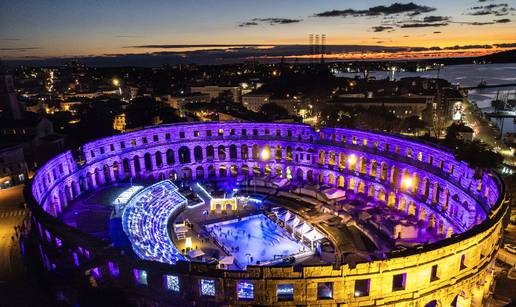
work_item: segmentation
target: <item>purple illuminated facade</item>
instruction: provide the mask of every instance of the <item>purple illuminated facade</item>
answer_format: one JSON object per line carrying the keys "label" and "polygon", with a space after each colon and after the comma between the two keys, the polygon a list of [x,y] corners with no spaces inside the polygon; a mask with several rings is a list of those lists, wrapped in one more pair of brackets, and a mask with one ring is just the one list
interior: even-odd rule
{"label": "purple illuminated facade", "polygon": [[[137,286],[130,273],[145,270],[147,287],[159,287],[166,299],[168,295],[178,295],[186,302],[198,299],[204,302],[233,303],[238,302],[237,292],[232,290],[241,279],[252,283],[255,293],[250,295],[255,303],[270,304],[276,302],[267,289],[276,289],[277,282],[267,284],[268,277],[280,280],[281,272],[264,273],[266,268],[252,267],[238,275],[207,267],[202,273],[190,265],[180,262],[175,265],[158,264],[123,255],[108,243],[73,229],[60,221],[60,216],[74,199],[99,187],[130,178],[158,180],[167,179],[196,180],[226,177],[270,175],[313,184],[340,188],[354,195],[361,195],[376,205],[396,213],[419,227],[411,235],[402,221],[384,225],[393,238],[407,237],[414,242],[419,242],[424,248],[388,253],[385,259],[371,262],[370,267],[381,261],[390,261],[415,254],[431,253],[437,249],[452,246],[482,233],[498,231],[498,222],[506,212],[503,186],[497,175],[489,171],[479,171],[456,159],[452,153],[438,147],[398,136],[346,129],[325,128],[317,131],[306,125],[282,123],[268,123],[210,122],[159,126],[102,139],[85,144],[81,148],[83,163],[77,163],[71,152],[65,152],[54,158],[38,170],[27,193],[33,216],[33,226],[41,235],[41,255],[48,269],[80,265],[95,258],[95,276],[101,276],[104,284],[115,283],[130,287]],[[310,292],[299,295],[297,287],[304,282],[306,275],[291,273],[287,274],[294,285],[294,300],[304,297],[299,303],[311,303]],[[216,279],[214,297],[203,295],[193,285],[199,284],[200,277]],[[163,289],[163,277],[167,274],[179,277],[182,294]],[[332,302],[358,303],[368,298],[343,295],[340,302],[336,293]],[[376,292],[372,276],[367,291],[382,296],[390,297]],[[271,154],[264,160],[260,153],[265,149]],[[341,273],[341,279],[349,278],[352,273]],[[64,250],[56,256],[49,250]],[[491,244],[496,250],[498,242]]]}

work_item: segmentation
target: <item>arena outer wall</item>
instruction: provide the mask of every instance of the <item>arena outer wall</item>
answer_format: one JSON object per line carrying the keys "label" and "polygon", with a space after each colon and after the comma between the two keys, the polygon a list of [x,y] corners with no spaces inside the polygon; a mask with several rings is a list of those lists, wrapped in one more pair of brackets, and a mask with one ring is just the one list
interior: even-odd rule
{"label": "arena outer wall", "polygon": [[[211,122],[163,125],[101,139],[82,145],[80,164],[69,150],[55,157],[38,170],[25,192],[31,212],[31,226],[39,238],[37,245],[43,265],[50,273],[62,270],[75,270],[78,276],[98,287],[116,287],[124,290],[136,302],[152,301],[165,304],[197,304],[261,305],[302,305],[306,304],[364,306],[370,305],[429,306],[480,306],[487,295],[493,280],[492,266],[501,241],[502,221],[508,210],[508,203],[502,182],[497,175],[489,171],[476,171],[444,149],[399,136],[346,129],[328,128],[317,130],[302,124],[268,123]],[[303,267],[295,270],[291,267],[269,267],[251,266],[245,271],[226,271],[204,264],[186,262],[170,265],[146,261],[127,256],[107,242],[67,226],[58,218],[72,200],[100,186],[131,177],[157,180],[164,178],[207,178],[269,172],[276,174],[336,186],[373,196],[378,202],[416,217],[429,225],[442,240],[402,251],[392,251],[376,260],[351,266],[347,264]],[[254,301],[242,301],[237,298],[236,285],[243,280],[254,284]],[[278,301],[276,290],[278,284],[293,284],[294,300],[285,302]],[[214,297],[202,296],[199,289],[200,279],[215,279],[216,293]],[[333,298],[322,300],[317,297],[317,285],[322,282],[333,282]],[[164,284],[167,275],[179,276],[180,292],[168,290]],[[367,296],[356,295],[355,286],[357,280],[368,280],[369,292]],[[147,275],[147,286],[135,282],[134,273],[144,269]],[[404,274],[404,289],[393,289],[393,275]],[[270,161],[260,161],[258,152],[266,146],[271,149]],[[413,188],[403,188],[403,180],[408,176],[416,182]],[[351,155],[356,156],[356,163],[350,164]],[[437,264],[437,279],[433,272]]]}

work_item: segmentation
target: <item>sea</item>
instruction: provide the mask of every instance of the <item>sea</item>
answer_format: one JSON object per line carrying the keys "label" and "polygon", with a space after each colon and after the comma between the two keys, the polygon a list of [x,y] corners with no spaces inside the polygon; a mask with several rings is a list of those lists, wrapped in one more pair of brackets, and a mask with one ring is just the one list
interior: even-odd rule
{"label": "sea", "polygon": [[[439,77],[447,80],[453,84],[457,84],[464,87],[475,86],[484,80],[488,85],[495,84],[501,84],[516,83],[516,63],[508,64],[482,64],[452,65],[443,67],[439,72],[436,70],[431,70],[420,72],[403,72],[381,71],[372,71],[369,75],[380,79],[384,78],[399,79],[406,77],[415,77],[436,78],[439,73]],[[476,103],[480,109],[485,112],[492,111],[491,102],[498,96],[500,100],[506,97],[510,99],[516,99],[516,85],[509,87],[501,87],[470,90],[468,94],[468,99]],[[516,133],[516,124],[512,118],[505,118],[503,124],[503,133],[509,132]],[[335,75],[343,77],[355,77],[358,73],[342,73],[340,72]],[[493,123],[499,126],[501,125],[501,121],[493,118]]]}

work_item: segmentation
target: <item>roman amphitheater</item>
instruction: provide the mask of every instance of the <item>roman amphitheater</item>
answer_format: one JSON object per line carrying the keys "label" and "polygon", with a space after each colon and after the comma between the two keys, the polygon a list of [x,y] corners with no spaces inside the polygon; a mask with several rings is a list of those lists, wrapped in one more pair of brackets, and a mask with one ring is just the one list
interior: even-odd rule
{"label": "roman amphitheater", "polygon": [[402,136],[338,128],[314,129],[308,125],[284,123],[210,122],[155,126],[86,143],[76,151],[63,152],[39,168],[25,192],[31,212],[31,236],[21,244],[25,252],[36,251],[46,273],[56,276],[74,276],[73,280],[91,287],[120,289],[136,305],[268,305],[369,306],[373,305],[404,306],[481,306],[490,293],[495,256],[501,243],[502,221],[507,214],[509,203],[501,179],[491,171],[472,168],[445,149]]}

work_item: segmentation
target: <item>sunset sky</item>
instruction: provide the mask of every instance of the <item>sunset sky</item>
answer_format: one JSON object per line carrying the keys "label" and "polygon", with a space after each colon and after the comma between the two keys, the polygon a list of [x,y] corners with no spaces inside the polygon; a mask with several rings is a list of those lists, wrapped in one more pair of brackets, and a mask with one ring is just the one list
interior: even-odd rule
{"label": "sunset sky", "polygon": [[[309,33],[326,34],[328,45],[360,45],[410,47],[444,47],[472,45],[488,45],[489,49],[468,46],[463,52],[492,52],[503,47],[516,47],[516,1],[478,0],[396,1],[298,0],[261,0],[257,1],[237,0],[144,1],[124,0],[102,1],[58,0],[32,0],[0,1],[0,58],[5,60],[58,57],[95,56],[156,52],[187,52],[196,49],[213,49],[208,44],[265,44],[276,45],[307,44]],[[202,45],[182,48],[163,45]],[[462,49],[454,48],[453,53]]]}

